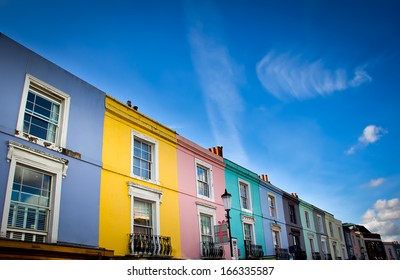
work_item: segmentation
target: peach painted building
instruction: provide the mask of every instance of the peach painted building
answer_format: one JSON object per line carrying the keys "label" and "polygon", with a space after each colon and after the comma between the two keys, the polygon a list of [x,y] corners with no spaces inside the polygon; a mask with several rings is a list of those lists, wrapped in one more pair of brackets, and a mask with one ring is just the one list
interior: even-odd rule
{"label": "peach painted building", "polygon": [[228,236],[225,236],[225,242],[222,246],[217,242],[224,238],[218,236],[220,227],[214,227],[226,219],[221,197],[225,190],[224,164],[222,154],[222,147],[212,148],[208,150],[177,134],[178,143],[177,148],[179,200],[180,210],[181,240],[182,259],[229,259],[230,255],[229,246],[226,242]]}

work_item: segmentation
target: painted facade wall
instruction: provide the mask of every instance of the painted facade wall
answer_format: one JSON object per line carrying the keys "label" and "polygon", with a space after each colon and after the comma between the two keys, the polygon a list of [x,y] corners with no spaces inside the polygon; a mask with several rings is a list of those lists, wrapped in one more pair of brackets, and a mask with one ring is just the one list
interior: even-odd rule
{"label": "painted facade wall", "polygon": [[[202,240],[201,235],[201,214],[212,219],[211,228],[203,228],[204,234],[214,236],[214,225],[226,221],[225,212],[221,197],[225,190],[225,166],[223,158],[181,136],[177,135],[178,143],[177,155],[178,165],[178,180],[179,194],[180,216],[180,231],[181,237],[182,258],[187,259],[196,259],[217,257],[203,252],[201,244]],[[197,181],[204,178],[208,181],[210,189],[208,195],[197,185]],[[206,176],[202,178],[198,178],[197,173],[197,166],[202,171],[207,170]],[[225,259],[230,259],[229,245],[223,247]],[[205,247],[209,243],[205,243]]]}
{"label": "painted facade wall", "polygon": [[321,258],[322,260],[326,260],[329,259],[330,254],[331,254],[327,232],[327,230],[325,218],[325,212],[317,207],[313,206],[314,220],[316,224],[315,225],[317,238],[318,246],[320,250]]}
{"label": "painted facade wall", "polygon": [[388,260],[400,260],[400,245],[397,240],[392,242],[383,242],[386,255]]}
{"label": "painted facade wall", "polygon": [[367,257],[365,251],[365,246],[364,241],[361,234],[358,232],[354,230],[351,230],[350,233],[354,254],[356,259],[359,260],[367,259]]}
{"label": "painted facade wall", "polygon": [[346,251],[348,258],[348,259],[352,260],[355,259],[354,249],[353,246],[351,232],[348,226],[343,226],[343,233],[346,245]]}
{"label": "painted facade wall", "polygon": [[[252,237],[255,245],[261,245],[263,250],[264,256],[266,251],[263,227],[261,206],[260,201],[259,182],[258,175],[226,159],[223,159],[226,165],[225,172],[226,189],[232,196],[232,208],[230,214],[231,217],[232,237],[237,239],[240,254],[239,259],[243,259],[246,258],[244,243],[245,235],[244,224],[252,224]],[[251,203],[250,210],[243,209],[241,203],[239,186],[241,182],[245,184],[249,187],[250,191]]]}
{"label": "painted facade wall", "polygon": [[303,232],[300,217],[299,200],[297,194],[290,194],[283,191],[283,206],[285,218],[287,232],[288,248],[290,253],[297,258],[301,258],[301,248],[304,248],[304,243]]}
{"label": "painted facade wall", "polygon": [[348,257],[344,235],[342,223],[342,221],[335,218],[334,219],[334,232],[335,236],[338,236],[338,244],[341,244],[338,246],[339,256],[342,260],[347,260],[348,258]]}
{"label": "painted facade wall", "polygon": [[354,260],[363,260],[368,259],[366,248],[362,232],[358,229],[358,225],[353,224],[349,223],[344,223],[343,226],[343,230],[345,237],[346,246],[347,250],[348,258]]}
{"label": "painted facade wall", "polygon": [[[105,93],[99,90],[2,34],[0,34],[0,81],[1,85],[0,94],[2,102],[8,104],[0,110],[0,170],[0,219],[2,219],[2,236],[6,235],[7,222],[3,222],[9,210],[11,191],[7,192],[7,185],[12,183],[15,166],[23,163],[40,172],[44,172],[41,168],[45,163],[47,171],[52,178],[53,195],[56,191],[58,198],[51,197],[50,213],[57,212],[58,217],[51,216],[52,237],[46,242],[60,242],[98,246],[98,224],[100,175]],[[48,96],[53,100],[53,93],[62,94],[60,111],[59,128],[56,135],[63,135],[54,143],[49,140],[39,139],[34,132],[29,133],[22,130],[28,92],[34,84],[39,87],[41,93],[36,96]],[[32,192],[28,196],[33,197]],[[27,157],[31,158],[24,162]]]}
{"label": "painted facade wall", "polygon": [[316,252],[319,254],[320,251],[316,233],[314,215],[313,210],[313,206],[305,201],[300,199],[299,208],[300,215],[300,219],[302,224],[304,241],[307,258],[309,260],[315,259],[315,255],[312,254]]}
{"label": "painted facade wall", "polygon": [[[259,184],[260,182],[260,198],[262,211],[263,221],[264,236],[266,247],[265,256],[271,258],[275,258],[276,253],[275,250],[275,241],[273,237],[273,230],[276,230],[280,232],[281,242],[281,248],[288,248],[287,234],[285,224],[285,219],[283,207],[282,196],[282,190],[265,181],[260,179]],[[275,198],[275,203],[276,211],[270,210],[270,208],[268,200],[268,196]]]}
{"label": "painted facade wall", "polygon": [[[177,142],[175,132],[151,119],[130,107],[108,96],[106,96],[106,110],[104,124],[103,151],[103,167],[101,179],[99,242],[100,246],[113,250],[115,255],[124,256],[131,253],[128,247],[130,240],[130,234],[134,234],[134,217],[139,215],[134,213],[135,198],[150,203],[152,208],[151,234],[170,237],[172,246],[171,256],[181,258],[180,222],[179,215],[177,158]],[[134,138],[149,144],[152,148],[151,170],[152,174],[150,180],[135,175],[133,170]]]}
{"label": "painted facade wall", "polygon": [[329,256],[333,259],[335,259],[342,258],[341,249],[341,245],[339,241],[339,237],[337,233],[337,230],[335,230],[335,219],[333,215],[332,214],[325,211],[325,225],[327,230],[328,240],[328,244],[330,248],[331,256]]}

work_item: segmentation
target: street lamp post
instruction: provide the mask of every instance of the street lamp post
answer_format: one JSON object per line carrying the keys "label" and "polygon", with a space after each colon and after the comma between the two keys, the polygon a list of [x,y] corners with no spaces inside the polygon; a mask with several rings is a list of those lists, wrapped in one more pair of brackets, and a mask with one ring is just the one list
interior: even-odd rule
{"label": "street lamp post", "polygon": [[230,215],[229,215],[231,208],[232,196],[230,193],[229,194],[225,188],[225,191],[223,195],[221,195],[222,201],[223,199],[223,204],[226,212],[226,216],[228,224],[229,239],[230,247],[231,259],[233,259],[233,254],[232,241],[231,230],[230,219]]}

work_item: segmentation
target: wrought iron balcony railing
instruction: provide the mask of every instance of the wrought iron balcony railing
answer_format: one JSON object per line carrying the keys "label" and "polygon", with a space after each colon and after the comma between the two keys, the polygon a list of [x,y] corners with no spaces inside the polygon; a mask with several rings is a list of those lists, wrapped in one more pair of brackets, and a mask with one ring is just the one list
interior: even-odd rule
{"label": "wrought iron balcony railing", "polygon": [[306,260],[307,258],[306,252],[302,250],[302,248],[298,245],[292,245],[294,246],[289,246],[289,251],[292,255],[294,260]]}
{"label": "wrought iron balcony railing", "polygon": [[332,255],[330,254],[325,254],[325,259],[328,260],[332,260]]}
{"label": "wrought iron balcony railing", "polygon": [[275,248],[276,259],[279,260],[288,260],[289,258],[289,250],[287,249],[279,248]]}
{"label": "wrought iron balcony railing", "polygon": [[163,236],[142,234],[138,233],[133,233],[135,234],[130,234],[129,243],[129,251],[131,255],[135,255],[141,257],[170,257],[172,252],[171,238]]}
{"label": "wrought iron balcony railing", "polygon": [[321,256],[320,252],[312,252],[312,258],[315,260],[321,260]]}
{"label": "wrought iron balcony railing", "polygon": [[224,250],[222,246],[219,246],[217,245],[213,242],[201,242],[201,258],[204,259],[222,259],[224,256]]}
{"label": "wrought iron balcony railing", "polygon": [[261,245],[257,245],[250,243],[252,242],[248,240],[244,240],[245,246],[246,259],[262,259],[264,255],[264,253],[263,249]]}

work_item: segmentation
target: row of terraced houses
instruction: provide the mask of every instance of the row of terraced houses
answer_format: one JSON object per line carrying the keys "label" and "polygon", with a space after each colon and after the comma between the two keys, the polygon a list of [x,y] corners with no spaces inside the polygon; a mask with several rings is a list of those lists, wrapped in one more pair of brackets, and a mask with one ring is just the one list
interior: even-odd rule
{"label": "row of terraced houses", "polygon": [[[343,223],[331,214],[303,200],[296,193],[288,193],[270,183],[267,175],[255,173],[224,157],[221,145],[206,149],[138,111],[138,107],[117,100],[0,33],[0,97],[4,106],[0,113],[0,259],[240,259],[400,259],[400,246],[394,243],[383,244],[379,235],[371,232],[361,225]],[[226,191],[232,195],[230,218],[231,240],[228,232],[226,213],[221,196]]]}

